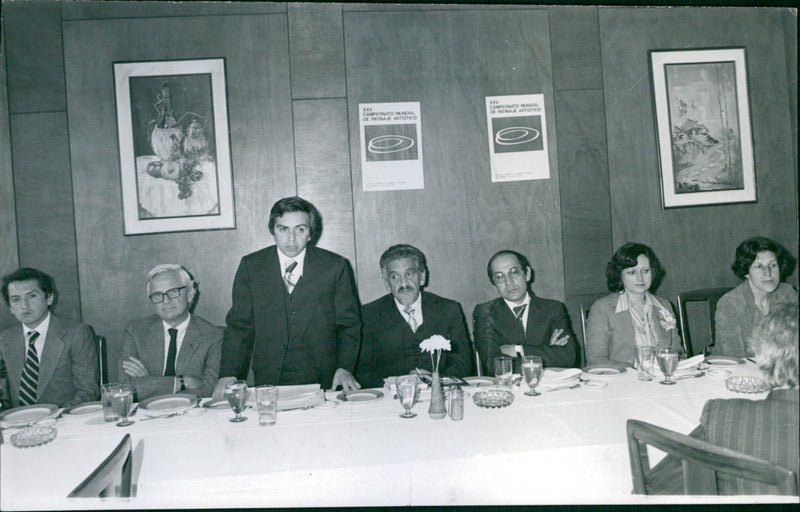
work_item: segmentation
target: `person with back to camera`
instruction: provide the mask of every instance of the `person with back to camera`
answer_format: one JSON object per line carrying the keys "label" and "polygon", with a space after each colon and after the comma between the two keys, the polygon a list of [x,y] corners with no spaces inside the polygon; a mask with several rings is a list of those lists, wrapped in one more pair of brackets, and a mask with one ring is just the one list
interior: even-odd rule
{"label": "person with back to camera", "polygon": [[731,268],[736,276],[744,280],[741,284],[721,297],[718,303],[715,318],[716,332],[714,345],[711,349],[714,354],[735,357],[749,357],[753,355],[753,347],[749,344],[750,336],[754,328],[777,304],[785,302],[798,304],[798,293],[792,286],[782,281],[792,273],[795,261],[785,248],[775,241],[762,237],[753,237],[742,242],[736,249],[735,260]]}
{"label": "person with back to camera", "polygon": [[586,365],[609,364],[633,366],[635,361],[635,348],[638,344],[657,348],[670,347],[681,349],[675,317],[669,301],[653,294],[665,273],[653,250],[644,244],[628,243],[619,248],[613,255],[606,268],[607,285],[612,294],[597,300],[591,307],[586,327]]}

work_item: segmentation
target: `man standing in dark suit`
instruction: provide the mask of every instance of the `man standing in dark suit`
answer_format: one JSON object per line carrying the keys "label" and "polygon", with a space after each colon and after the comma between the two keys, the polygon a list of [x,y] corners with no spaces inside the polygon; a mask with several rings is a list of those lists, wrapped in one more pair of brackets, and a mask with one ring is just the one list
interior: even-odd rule
{"label": "man standing in dark suit", "polygon": [[97,354],[91,329],[86,325],[61,319],[50,311],[56,300],[55,284],[50,276],[34,268],[22,268],[4,277],[2,281],[2,295],[11,312],[21,324],[3,331],[0,335],[0,359],[4,360],[7,372],[7,382],[11,405],[15,407],[40,403],[48,403],[66,407],[89,401],[97,400],[99,396]]}
{"label": "man standing in dark suit", "polygon": [[219,380],[214,392],[215,398],[224,396],[224,385],[235,378],[244,379],[252,366],[255,385],[268,384],[286,385],[316,383],[335,389],[339,384],[346,391],[361,387],[352,375],[359,352],[361,324],[359,306],[352,271],[347,260],[338,255],[315,246],[321,232],[321,216],[313,204],[299,197],[287,197],[276,202],[270,212],[269,229],[275,240],[274,245],[243,257],[234,279],[232,294],[232,306],[227,315],[223,344]]}
{"label": "man standing in dark suit", "polygon": [[468,336],[463,313],[459,303],[422,290],[427,278],[427,268],[424,254],[417,248],[407,244],[393,245],[383,253],[380,259],[381,273],[390,293],[364,306],[361,312],[364,324],[361,354],[355,376],[365,387],[383,387],[383,378],[405,374],[416,368],[430,369],[430,356],[419,349],[420,342],[437,333],[451,341],[451,351],[442,351],[440,365],[442,374],[461,377],[469,373],[471,365]]}
{"label": "man standing in dark suit", "polygon": [[502,354],[500,347],[504,345],[521,345],[525,354],[540,356],[545,367],[574,367],[576,362],[576,342],[564,304],[557,301],[537,297],[528,290],[533,281],[534,273],[526,257],[514,251],[504,250],[492,255],[487,266],[487,274],[501,297],[476,306],[473,313],[475,341],[486,374],[493,374],[493,359]]}
{"label": "man standing in dark suit", "polygon": [[175,264],[163,264],[153,268],[147,275],[147,295],[155,311],[154,315],[132,321],[125,329],[122,342],[122,355],[120,359],[120,380],[134,384],[138,401],[160,394],[169,394],[184,390],[202,397],[211,395],[218,378],[222,341],[222,329],[191,313],[197,294],[197,284],[185,268]]}

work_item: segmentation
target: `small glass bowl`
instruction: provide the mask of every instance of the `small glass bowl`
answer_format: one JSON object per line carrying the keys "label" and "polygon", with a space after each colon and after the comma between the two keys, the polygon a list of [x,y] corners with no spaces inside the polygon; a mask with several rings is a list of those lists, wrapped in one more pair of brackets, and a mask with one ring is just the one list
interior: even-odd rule
{"label": "small glass bowl", "polygon": [[46,444],[54,440],[57,434],[57,429],[52,426],[35,426],[24,429],[12,435],[10,439],[13,446],[20,448],[28,448]]}
{"label": "small glass bowl", "polygon": [[475,404],[484,408],[500,408],[509,406],[514,400],[514,395],[511,391],[499,389],[498,389],[476,391],[472,398]]}
{"label": "small glass bowl", "polygon": [[762,378],[753,376],[733,376],[726,379],[725,382],[727,389],[739,393],[760,393],[769,391],[769,388],[767,384]]}

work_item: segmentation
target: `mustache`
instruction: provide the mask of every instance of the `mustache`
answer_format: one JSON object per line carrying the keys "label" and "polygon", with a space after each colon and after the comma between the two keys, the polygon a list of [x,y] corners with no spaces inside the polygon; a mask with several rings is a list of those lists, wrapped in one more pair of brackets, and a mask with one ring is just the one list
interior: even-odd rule
{"label": "mustache", "polygon": [[402,286],[396,291],[400,292],[409,291],[416,291],[416,288],[411,286]]}

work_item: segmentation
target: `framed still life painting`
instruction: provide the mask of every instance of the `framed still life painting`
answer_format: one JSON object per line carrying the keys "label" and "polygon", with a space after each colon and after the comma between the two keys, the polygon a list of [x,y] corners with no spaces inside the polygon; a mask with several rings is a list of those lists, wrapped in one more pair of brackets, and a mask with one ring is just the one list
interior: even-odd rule
{"label": "framed still life painting", "polygon": [[756,188],[745,54],[745,48],[673,50],[654,50],[649,52],[652,77],[663,208],[750,202],[756,202]]}
{"label": "framed still life painting", "polygon": [[124,228],[124,235],[185,231],[236,228],[226,99],[225,62],[221,57],[213,59],[136,62],[117,62],[113,64],[116,96]]}

